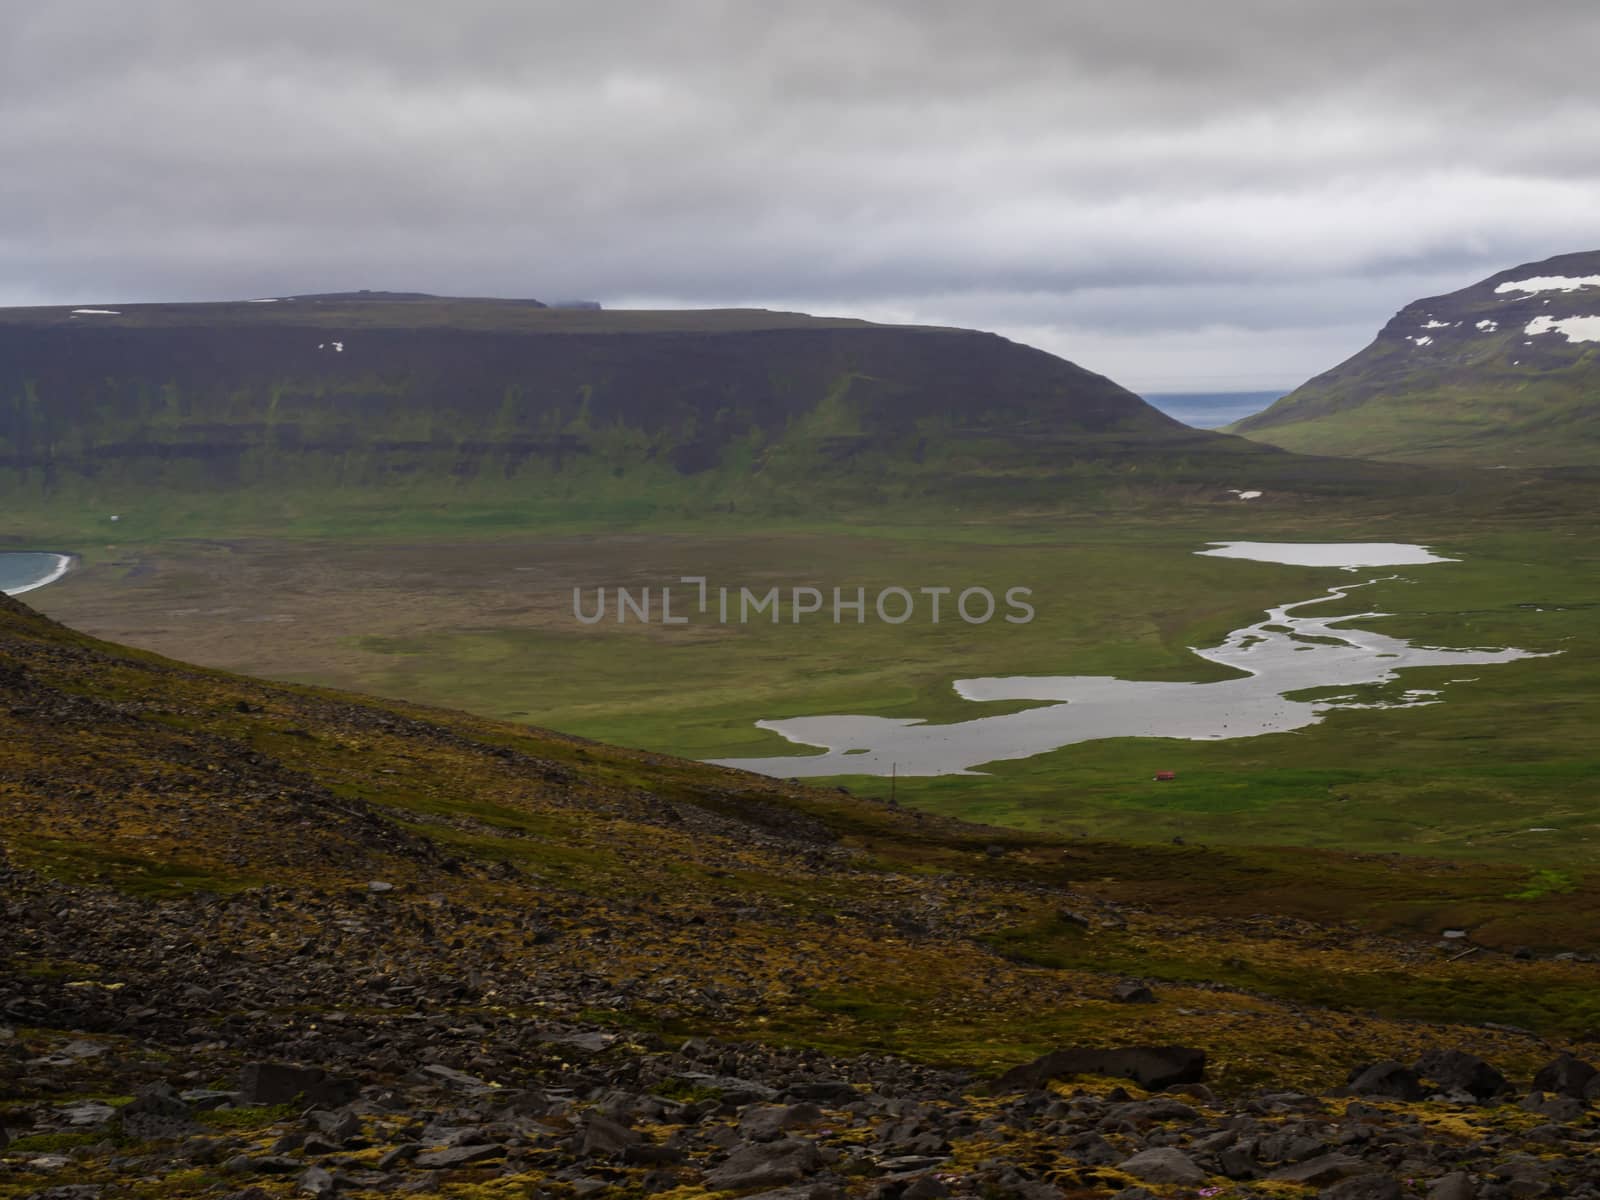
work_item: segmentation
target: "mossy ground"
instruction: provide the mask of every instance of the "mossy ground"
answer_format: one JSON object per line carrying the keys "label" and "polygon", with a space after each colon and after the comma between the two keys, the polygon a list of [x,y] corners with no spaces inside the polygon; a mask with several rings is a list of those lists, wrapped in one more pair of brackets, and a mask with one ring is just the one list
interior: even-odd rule
{"label": "mossy ground", "polygon": [[[1352,1053],[1399,1057],[1440,1038],[1470,1041],[1507,1067],[1544,1053],[1542,1045],[1468,1026],[1515,1023],[1551,1039],[1584,1036],[1600,1025],[1591,965],[1543,957],[1554,950],[1594,950],[1592,878],[1573,868],[1559,886],[1531,886],[1525,865],[1275,847],[1145,845],[969,825],[825,788],[807,788],[477,718],[252,681],[123,654],[12,609],[4,615],[4,658],[22,672],[0,683],[0,814],[12,860],[67,883],[148,897],[259,891],[263,883],[325,897],[363,892],[372,878],[478,915],[453,927],[453,955],[501,961],[514,945],[544,967],[641,980],[688,976],[737,1000],[707,1008],[647,1001],[611,1007],[610,1018],[677,1032],[711,1031],[998,1069],[1066,1041],[1201,1041],[1216,1057],[1219,1081],[1246,1084],[1269,1076],[1328,1087],[1329,1065]],[[69,952],[12,964],[70,987],[117,988],[122,982],[106,964]],[[290,904],[263,905],[258,923],[280,947],[323,927]],[[1167,996],[1155,1007],[1111,1004],[1110,983],[1127,975],[1160,981]],[[1445,928],[1468,928],[1479,951],[1463,959],[1437,943]]]}

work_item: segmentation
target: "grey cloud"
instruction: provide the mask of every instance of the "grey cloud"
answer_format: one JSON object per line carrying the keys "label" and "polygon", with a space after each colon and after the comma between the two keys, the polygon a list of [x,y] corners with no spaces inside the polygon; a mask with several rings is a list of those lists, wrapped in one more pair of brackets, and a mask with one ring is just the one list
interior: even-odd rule
{"label": "grey cloud", "polygon": [[1600,115],[1588,64],[1600,17],[1590,0],[1545,3],[1281,0],[957,3],[952,0],[660,0],[656,3],[335,3],[213,4],[202,0],[32,5],[0,1],[0,302],[218,297],[356,286],[700,304],[797,303],[818,311],[917,314],[1017,332],[1114,376],[1195,374],[1234,354],[1241,381],[1269,360],[1288,382],[1326,367],[1419,290],[1446,291],[1513,262],[1593,245],[1600,153],[1586,136]]}

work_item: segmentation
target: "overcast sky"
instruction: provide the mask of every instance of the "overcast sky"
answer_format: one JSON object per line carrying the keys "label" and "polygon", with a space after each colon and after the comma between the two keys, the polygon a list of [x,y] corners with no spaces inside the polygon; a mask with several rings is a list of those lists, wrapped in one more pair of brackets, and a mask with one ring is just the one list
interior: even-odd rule
{"label": "overcast sky", "polygon": [[1593,81],[1600,8],[1593,0],[991,0],[694,0],[517,2],[0,0],[0,304],[230,298],[362,287],[604,301],[609,306],[753,305],[987,328],[1050,350],[1143,391],[1288,388],[1357,350],[1403,304],[1551,254],[1600,247],[1600,90]]}

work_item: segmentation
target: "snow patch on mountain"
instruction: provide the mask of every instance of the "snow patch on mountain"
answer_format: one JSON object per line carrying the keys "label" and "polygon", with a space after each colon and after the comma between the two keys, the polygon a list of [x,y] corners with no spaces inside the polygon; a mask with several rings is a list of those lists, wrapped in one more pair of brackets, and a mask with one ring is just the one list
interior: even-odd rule
{"label": "snow patch on mountain", "polygon": [[1502,283],[1495,288],[1496,295],[1516,291],[1532,294],[1544,291],[1558,291],[1569,292],[1588,287],[1600,287],[1600,274],[1580,277],[1562,276],[1539,276],[1517,281],[1510,281]]}
{"label": "snow patch on mountain", "polygon": [[1600,316],[1581,316],[1565,318],[1554,318],[1547,316],[1540,316],[1527,323],[1524,332],[1532,336],[1551,332],[1561,332],[1569,342],[1600,342]]}

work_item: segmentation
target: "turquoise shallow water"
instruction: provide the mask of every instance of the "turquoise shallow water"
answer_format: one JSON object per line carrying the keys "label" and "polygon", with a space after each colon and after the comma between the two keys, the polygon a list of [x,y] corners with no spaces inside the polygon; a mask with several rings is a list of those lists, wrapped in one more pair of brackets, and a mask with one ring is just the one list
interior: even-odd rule
{"label": "turquoise shallow water", "polygon": [[30,553],[0,553],[0,592],[7,594],[20,594],[53,581],[62,574],[69,560],[63,555],[52,553]]}

